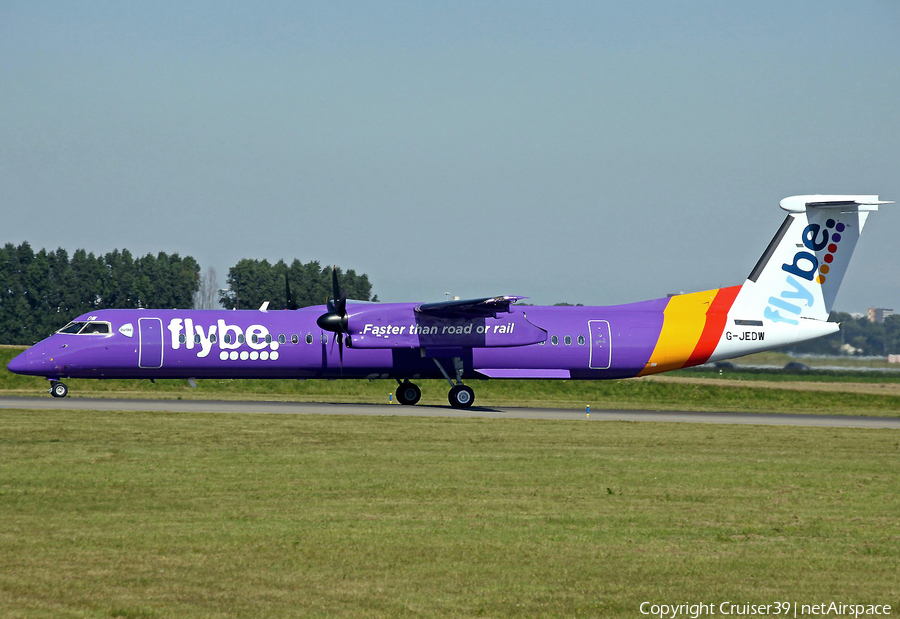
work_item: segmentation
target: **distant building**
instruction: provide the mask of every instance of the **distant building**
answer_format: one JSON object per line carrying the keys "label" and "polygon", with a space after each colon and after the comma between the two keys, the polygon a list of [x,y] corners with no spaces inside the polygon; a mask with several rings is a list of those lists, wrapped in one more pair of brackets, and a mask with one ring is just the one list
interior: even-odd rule
{"label": "distant building", "polygon": [[866,316],[870,322],[883,323],[885,318],[894,314],[894,310],[885,308],[868,308],[866,314]]}

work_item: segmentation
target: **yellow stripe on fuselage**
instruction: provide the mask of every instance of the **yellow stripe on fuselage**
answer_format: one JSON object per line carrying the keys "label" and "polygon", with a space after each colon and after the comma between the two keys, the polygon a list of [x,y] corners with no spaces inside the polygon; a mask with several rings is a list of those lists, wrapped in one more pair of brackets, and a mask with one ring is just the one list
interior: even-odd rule
{"label": "yellow stripe on fuselage", "polygon": [[640,375],[652,374],[683,367],[695,348],[703,331],[708,311],[719,290],[712,290],[675,296],[670,299],[664,311],[664,321],[658,341],[649,361]]}

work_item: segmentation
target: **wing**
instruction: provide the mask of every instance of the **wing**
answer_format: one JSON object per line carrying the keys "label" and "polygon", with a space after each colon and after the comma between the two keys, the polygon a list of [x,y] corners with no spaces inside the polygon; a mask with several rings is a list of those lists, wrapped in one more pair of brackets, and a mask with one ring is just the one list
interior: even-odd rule
{"label": "wing", "polygon": [[494,297],[465,300],[459,300],[421,304],[415,308],[415,312],[431,316],[445,318],[468,318],[491,317],[496,318],[499,313],[510,313],[510,306],[518,301],[528,297],[512,296],[498,296]]}

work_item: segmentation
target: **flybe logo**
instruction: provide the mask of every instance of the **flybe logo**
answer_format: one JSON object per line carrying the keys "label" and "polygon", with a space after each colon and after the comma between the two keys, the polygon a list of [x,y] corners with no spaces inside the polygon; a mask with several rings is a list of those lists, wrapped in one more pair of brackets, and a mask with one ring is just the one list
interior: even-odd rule
{"label": "flybe logo", "polygon": [[[788,274],[785,281],[786,287],[778,297],[769,297],[768,304],[764,311],[764,317],[775,322],[797,325],[799,321],[790,315],[799,317],[803,308],[794,301],[805,301],[808,307],[814,306],[814,296],[809,287],[811,283],[824,284],[845,229],[845,225],[828,218],[824,229],[818,224],[810,224],[805,227],[801,235],[804,249],[796,252],[791,262],[782,265],[782,270]],[[814,252],[820,252],[824,250],[827,252],[823,258],[823,264],[820,264]]]}
{"label": "flybe logo", "polygon": [[[183,346],[189,350],[197,349],[197,358],[207,358],[215,345],[219,350],[219,359],[224,360],[278,360],[279,343],[272,338],[267,328],[261,325],[251,325],[246,328],[246,332],[239,326],[227,324],[224,319],[219,319],[216,324],[206,326],[197,324],[190,318],[183,319],[173,318],[167,327],[171,335],[171,349],[178,350]],[[250,349],[239,350],[245,346]]]}

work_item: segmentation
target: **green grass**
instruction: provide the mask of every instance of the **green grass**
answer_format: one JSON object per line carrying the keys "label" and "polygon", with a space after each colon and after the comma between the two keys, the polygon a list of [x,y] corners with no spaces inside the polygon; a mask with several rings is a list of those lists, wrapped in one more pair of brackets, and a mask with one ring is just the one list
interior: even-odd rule
{"label": "green grass", "polygon": [[796,357],[784,352],[774,350],[743,356],[729,361],[737,365],[772,365],[782,367],[791,361],[799,361],[813,368],[820,369],[825,369],[837,367],[866,369],[897,370],[899,365],[889,363],[886,357],[820,356],[806,356]]}
{"label": "green grass", "polygon": [[0,614],[5,617],[344,617],[466,617],[579,616],[636,617],[640,602],[867,602],[900,606],[900,436],[897,431],[640,423],[267,415],[165,414],[4,410],[0,414]]}
{"label": "green grass", "polygon": [[708,378],[722,378],[749,381],[795,382],[863,383],[900,384],[900,372],[869,370],[840,370],[820,368],[811,368],[807,370],[781,370],[746,368],[738,366],[732,369],[721,369],[698,367],[674,371],[665,375],[672,376]]}
{"label": "green grass", "polygon": [[[754,386],[754,380],[784,380],[786,374],[776,372],[726,371],[725,378],[746,378],[746,385],[705,385],[666,383],[649,380],[561,381],[538,380],[530,381],[472,381],[468,383],[476,390],[476,406],[550,407],[582,409],[589,404],[594,409],[635,409],[834,414],[873,416],[900,416],[900,395],[832,391],[828,392],[783,390]],[[364,403],[386,403],[396,387],[396,381],[336,380],[290,381],[284,380],[199,380],[195,390],[185,381],[107,380],[72,379],[65,381],[70,389],[70,397],[125,397],[191,399],[234,399]],[[46,392],[48,384],[44,379],[11,374],[4,366],[19,349],[0,347],[0,393],[19,395],[36,395]],[[900,377],[878,373],[874,376],[857,372],[829,373],[817,372],[819,382],[875,382],[889,384],[897,382]],[[423,391],[422,404],[446,405],[448,386],[443,380],[417,380]],[[672,374],[676,376],[718,376],[718,372],[706,374],[701,371],[686,370]]]}

